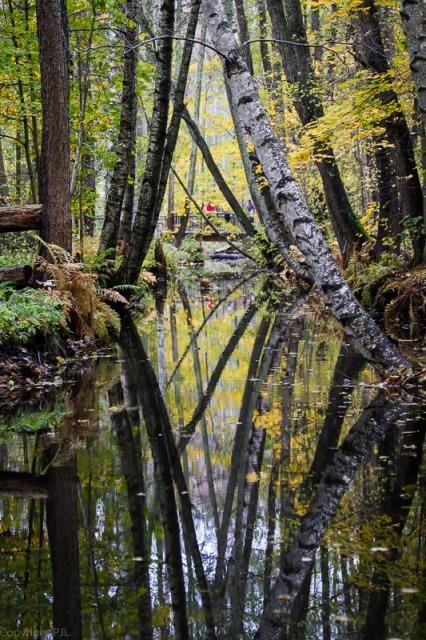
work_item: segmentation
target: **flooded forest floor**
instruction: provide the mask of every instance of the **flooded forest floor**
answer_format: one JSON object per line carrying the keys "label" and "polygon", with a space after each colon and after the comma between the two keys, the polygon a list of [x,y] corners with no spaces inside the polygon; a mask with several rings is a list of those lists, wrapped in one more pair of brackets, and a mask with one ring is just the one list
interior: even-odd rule
{"label": "flooded forest floor", "polygon": [[[171,282],[166,297],[151,300],[143,311],[123,316],[118,342],[98,353],[84,343],[55,370],[40,371],[43,382],[27,402],[16,401],[16,389],[4,389],[0,412],[0,635],[45,639],[66,634],[72,638],[185,638],[339,640],[419,640],[426,637],[426,469],[423,458],[425,427],[424,399],[417,390],[389,391],[346,340],[341,329],[314,298],[275,286],[269,275],[244,275],[205,280],[194,278]],[[422,361],[423,347],[418,339],[408,345]]]}

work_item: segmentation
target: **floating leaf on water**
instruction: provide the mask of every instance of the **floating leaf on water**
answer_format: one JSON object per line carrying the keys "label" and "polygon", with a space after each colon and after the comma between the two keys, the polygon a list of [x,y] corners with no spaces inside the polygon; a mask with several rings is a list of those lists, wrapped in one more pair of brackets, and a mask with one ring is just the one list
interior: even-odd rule
{"label": "floating leaf on water", "polygon": [[406,587],[401,589],[401,593],[404,594],[411,594],[418,593],[419,591],[419,589],[414,587]]}
{"label": "floating leaf on water", "polygon": [[339,615],[336,615],[335,618],[335,622],[348,622],[353,621],[353,618],[343,614]]}
{"label": "floating leaf on water", "polygon": [[109,407],[109,411],[112,413],[116,413],[122,411],[123,409],[123,405],[114,405]]}
{"label": "floating leaf on water", "polygon": [[382,547],[378,546],[379,547],[373,547],[370,549],[372,553],[381,552],[386,552],[390,550],[386,547]]}

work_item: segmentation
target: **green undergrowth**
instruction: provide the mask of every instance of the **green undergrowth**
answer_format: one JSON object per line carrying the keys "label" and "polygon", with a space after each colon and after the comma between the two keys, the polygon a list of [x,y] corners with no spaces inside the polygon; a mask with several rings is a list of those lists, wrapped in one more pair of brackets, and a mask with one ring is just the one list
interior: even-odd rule
{"label": "green undergrowth", "polygon": [[347,268],[346,277],[354,292],[365,308],[370,310],[374,309],[382,315],[385,328],[389,335],[395,338],[420,338],[424,330],[424,325],[426,321],[426,268],[422,266],[412,269],[408,269],[400,257],[385,254],[378,262],[364,263],[352,259]]}
{"label": "green undergrowth", "polygon": [[57,293],[38,289],[26,288],[19,290],[15,290],[9,285],[1,284],[0,289],[0,346],[13,345],[27,345],[35,339],[43,338],[48,340],[51,345],[66,331],[66,322],[68,306],[68,302]]}
{"label": "green undergrowth", "polygon": [[37,252],[38,244],[36,235],[30,231],[17,234],[13,232],[1,234],[0,239],[0,267],[6,267],[18,265],[32,265],[35,256]]}
{"label": "green undergrowth", "polygon": [[[171,242],[164,242],[163,247],[168,269],[173,273],[178,272],[181,264],[196,264],[201,265],[204,261],[204,253],[202,243],[192,236],[188,236],[183,239],[181,246],[178,248],[174,246]],[[144,265],[148,269],[155,269],[155,261],[150,265],[149,261],[147,260]]]}
{"label": "green undergrowth", "polygon": [[52,410],[46,409],[39,411],[29,410],[20,412],[16,415],[10,416],[2,416],[0,419],[0,443],[6,442],[11,433],[35,433],[39,431],[52,430],[56,427],[59,427],[66,413],[64,407],[59,408],[61,409],[56,408]]}
{"label": "green undergrowth", "polygon": [[403,269],[404,264],[401,258],[388,254],[384,254],[380,260],[376,262],[364,262],[354,257],[352,257],[346,270],[347,281],[351,286],[355,294],[360,300],[365,308],[371,308],[374,306],[375,298],[379,289],[388,279],[392,278]]}

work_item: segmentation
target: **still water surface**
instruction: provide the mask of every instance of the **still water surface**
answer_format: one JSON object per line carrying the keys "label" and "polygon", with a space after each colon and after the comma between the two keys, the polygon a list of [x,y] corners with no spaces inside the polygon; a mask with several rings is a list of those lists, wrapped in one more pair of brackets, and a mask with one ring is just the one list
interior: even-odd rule
{"label": "still water surface", "polygon": [[338,325],[311,301],[276,292],[260,277],[240,282],[234,278],[172,285],[167,296],[145,313],[123,323],[120,344],[96,360],[89,357],[77,379],[46,398],[40,405],[1,420],[0,468],[2,481],[0,547],[0,637],[113,639],[224,638],[373,640],[426,638],[425,467],[422,458],[425,422],[419,399],[385,393],[372,369],[347,344]]}

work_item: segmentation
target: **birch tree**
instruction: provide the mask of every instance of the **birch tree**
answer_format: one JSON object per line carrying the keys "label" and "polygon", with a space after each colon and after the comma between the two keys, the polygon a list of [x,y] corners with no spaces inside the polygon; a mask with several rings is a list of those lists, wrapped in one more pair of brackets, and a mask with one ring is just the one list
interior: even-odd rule
{"label": "birch tree", "polygon": [[303,254],[319,292],[335,317],[340,321],[346,334],[353,339],[363,356],[383,374],[409,364],[387,339],[357,300],[339,270],[330,253],[324,238],[314,221],[313,216],[302,196],[289,168],[284,148],[274,132],[262,103],[255,83],[246,65],[240,48],[235,39],[220,0],[202,0],[203,11],[208,24],[210,38],[220,53],[226,82],[231,95],[230,108],[235,109],[262,167],[265,178],[276,206],[273,223],[279,228],[283,226],[293,242]]}

